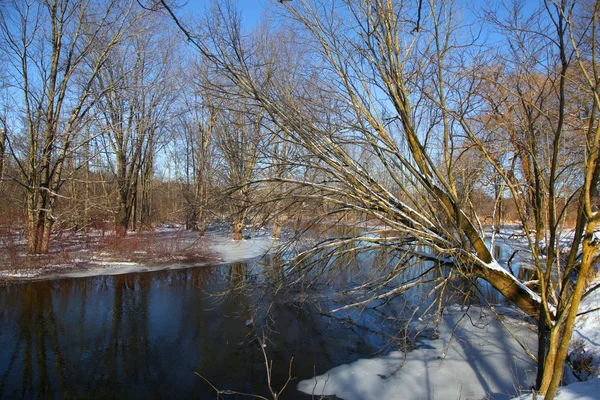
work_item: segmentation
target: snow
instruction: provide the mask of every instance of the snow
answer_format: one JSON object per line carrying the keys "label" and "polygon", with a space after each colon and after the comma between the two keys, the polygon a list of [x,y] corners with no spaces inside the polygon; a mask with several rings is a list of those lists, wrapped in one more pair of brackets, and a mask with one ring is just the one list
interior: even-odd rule
{"label": "snow", "polygon": [[262,256],[267,253],[270,249],[278,243],[278,241],[270,237],[270,235],[264,234],[253,238],[237,241],[231,240],[231,237],[215,236],[211,237],[211,245],[210,250],[215,253],[222,263],[230,263],[239,262]]}
{"label": "snow", "polygon": [[[205,243],[199,243],[200,247],[207,246],[211,256],[203,256],[201,261],[193,262],[181,262],[185,257],[171,256],[170,260],[179,262],[168,262],[157,264],[142,262],[119,261],[114,259],[114,255],[104,252],[97,253],[88,260],[77,258],[72,262],[77,265],[50,264],[39,268],[24,268],[0,270],[0,278],[15,279],[44,279],[67,278],[78,278],[107,275],[116,275],[139,272],[180,269],[194,267],[242,262],[259,257],[269,252],[272,247],[279,243],[265,233],[242,241],[233,241],[228,233],[214,233],[200,239]],[[134,251],[133,254],[139,254],[139,251]]]}
{"label": "snow", "polygon": [[[380,399],[483,398],[489,395],[495,399],[507,399],[530,387],[535,379],[535,363],[525,355],[521,348],[489,310],[472,307],[465,318],[460,319],[464,312],[454,308],[447,310],[439,327],[440,340],[421,340],[417,348],[408,352],[395,351],[381,357],[359,360],[351,364],[339,366],[320,376],[301,381],[298,385],[299,391],[314,395],[335,395],[346,400],[361,399]],[[529,348],[535,348],[535,333],[532,327],[513,318],[505,318],[505,322]],[[453,329],[458,322],[458,327],[451,341]]]}
{"label": "snow", "polygon": [[483,267],[500,272],[510,278],[525,292],[537,303],[541,303],[541,299],[539,295],[534,292],[517,279],[504,268],[495,260],[490,263],[481,263],[485,266]]}
{"label": "snow", "polygon": [[0,277],[11,278],[35,278],[43,273],[42,269],[37,268],[35,269],[31,269],[9,270],[0,270]]}
{"label": "snow", "polygon": [[[593,379],[582,382],[578,382],[559,388],[557,394],[554,398],[556,400],[598,400],[600,397],[600,379]],[[533,394],[528,394],[523,396],[516,398],[512,400],[534,400]],[[537,400],[543,400],[545,397],[537,395]]]}
{"label": "snow", "polygon": [[[589,379],[582,382],[576,381],[560,388],[555,397],[556,400],[595,400],[600,399],[600,310],[593,310],[600,307],[600,290],[596,290],[582,300],[579,310],[579,315],[576,322],[571,343],[571,349],[570,360],[574,365],[579,361],[586,359],[591,359],[590,373],[586,373],[581,377]],[[514,399],[533,400],[532,394],[528,394]],[[590,287],[600,284],[600,277],[590,284]],[[536,399],[544,399],[541,395]],[[585,314],[581,314],[587,311],[592,311]]]}
{"label": "snow", "polygon": [[[583,374],[582,378],[600,378],[600,310],[596,309],[600,307],[600,290],[599,288],[583,299],[580,305],[571,342],[571,353],[570,357],[571,361],[576,363],[586,359],[591,361],[588,371]],[[590,284],[590,288],[600,284],[600,277]]]}
{"label": "snow", "polygon": [[[417,348],[406,353],[395,351],[383,356],[367,359],[361,359],[353,363],[336,367],[322,375],[300,381],[297,389],[310,395],[334,395],[345,400],[362,399],[379,399],[474,398],[515,399],[533,400],[533,396],[528,389],[534,384],[536,364],[525,355],[523,349],[513,340],[489,309],[472,308],[460,322],[463,312],[454,307],[446,311],[439,328],[440,340],[419,340]],[[559,389],[556,399],[561,400],[581,399],[585,400],[600,399],[600,310],[594,310],[600,306],[600,289],[585,297],[581,304],[571,346],[571,362],[591,356],[593,371],[587,381],[572,383]],[[536,343],[535,328],[511,317],[505,317],[504,321],[530,350],[535,353]],[[450,341],[454,325],[459,322],[454,338]],[[599,277],[590,287],[600,283]]]}

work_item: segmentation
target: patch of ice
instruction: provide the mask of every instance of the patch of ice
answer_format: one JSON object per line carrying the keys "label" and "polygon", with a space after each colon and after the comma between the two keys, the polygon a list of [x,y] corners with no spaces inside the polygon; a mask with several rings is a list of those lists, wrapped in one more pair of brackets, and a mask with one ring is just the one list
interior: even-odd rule
{"label": "patch of ice", "polygon": [[108,261],[90,261],[90,264],[101,265],[109,267],[118,267],[116,268],[125,267],[137,266],[140,264],[133,262],[128,262]]}
{"label": "patch of ice", "polygon": [[232,241],[229,235],[210,235],[209,240],[205,244],[211,255],[203,258],[202,262],[190,263],[181,263],[188,257],[176,255],[171,258],[178,261],[174,263],[148,266],[144,263],[121,261],[115,261],[110,253],[103,252],[91,257],[88,263],[77,258],[76,262],[82,261],[84,268],[74,269],[72,265],[50,265],[51,268],[14,270],[0,271],[0,277],[11,279],[52,279],[61,277],[78,278],[106,275],[116,275],[139,272],[180,269],[193,267],[241,262],[262,256],[270,250],[275,241],[266,235],[261,235],[241,241]]}
{"label": "patch of ice", "polygon": [[210,236],[211,241],[209,250],[222,260],[223,263],[228,263],[239,262],[262,256],[268,252],[277,242],[268,235],[262,235],[239,241],[233,241],[230,237],[220,236]]}

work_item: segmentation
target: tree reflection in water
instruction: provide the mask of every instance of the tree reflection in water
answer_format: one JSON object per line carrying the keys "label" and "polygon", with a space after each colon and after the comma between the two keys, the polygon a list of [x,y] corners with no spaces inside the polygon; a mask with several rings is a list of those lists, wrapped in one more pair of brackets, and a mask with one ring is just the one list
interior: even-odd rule
{"label": "tree reflection in water", "polygon": [[[273,362],[273,386],[278,389],[287,379],[289,360],[294,356],[293,375],[304,378],[323,373],[332,367],[374,354],[395,338],[394,346],[404,343],[406,337],[397,337],[398,324],[417,309],[410,301],[417,298],[425,310],[434,304],[432,299],[427,303],[428,286],[417,286],[403,297],[373,303],[366,309],[343,311],[333,317],[322,314],[348,300],[346,296],[368,295],[368,284],[362,293],[344,291],[359,281],[378,283],[378,272],[403,262],[402,258],[384,249],[366,254],[355,251],[354,244],[348,244],[339,255],[324,258],[318,263],[305,259],[305,276],[293,276],[294,270],[285,264],[286,257],[280,254],[246,263],[122,275],[24,283],[0,288],[0,398],[60,397],[64,398],[97,397],[141,398],[154,397],[206,397],[213,394],[212,389],[194,373],[199,372],[218,388],[268,395],[263,356],[255,335],[266,335],[267,354]],[[442,266],[424,263],[402,270],[402,280],[425,273],[432,278],[447,273]],[[476,301],[472,283],[459,281],[445,296],[468,293]],[[285,393],[286,398],[306,398],[291,387]],[[290,276],[299,284],[290,286]]]}
{"label": "tree reflection in water", "polygon": [[[254,339],[255,331],[264,329],[269,332],[266,351],[274,363],[273,380],[274,387],[286,381],[289,358],[295,357],[294,376],[311,376],[314,372],[321,373],[335,365],[375,352],[385,341],[376,337],[365,339],[365,332],[349,329],[344,324],[319,315],[316,308],[308,303],[301,307],[291,298],[273,301],[268,326],[261,326],[253,313],[265,299],[264,293],[240,284],[251,281],[259,270],[277,280],[285,274],[280,259],[273,257],[248,264],[240,263],[218,267],[204,267],[169,271],[25,283],[0,288],[0,398],[60,397],[64,398],[97,397],[204,397],[212,394],[210,387],[193,373],[198,371],[219,387],[267,395],[267,386],[261,350]],[[286,398],[304,397],[291,388],[286,391]],[[213,296],[233,287],[238,288],[225,296]],[[246,326],[246,321],[255,317],[256,325]]]}

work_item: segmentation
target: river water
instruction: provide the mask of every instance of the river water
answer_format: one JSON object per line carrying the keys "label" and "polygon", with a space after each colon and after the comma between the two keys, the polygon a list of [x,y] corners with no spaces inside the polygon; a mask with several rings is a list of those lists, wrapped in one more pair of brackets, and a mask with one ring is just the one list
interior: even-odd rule
{"label": "river water", "polygon": [[[384,252],[362,258],[334,259],[327,263],[327,270],[336,271],[335,278],[321,278],[318,290],[300,290],[284,287],[277,296],[271,296],[268,283],[284,271],[272,256],[223,265],[101,276],[18,283],[0,287],[0,398],[216,398],[213,386],[219,389],[261,395],[270,398],[265,356],[272,365],[272,389],[279,390],[288,379],[290,362],[293,357],[291,372],[293,377],[283,395],[285,399],[307,399],[311,397],[296,390],[297,381],[320,375],[334,367],[407,345],[396,333],[405,315],[398,304],[414,309],[410,302],[429,290],[427,286],[414,289],[400,302],[378,302],[379,306],[358,313],[336,314],[336,318],[323,316],[321,306],[330,309],[348,300],[339,298],[341,290],[364,280],[364,270],[371,274],[374,265],[387,265],[398,261],[388,257]],[[415,277],[429,267],[424,263],[413,269]],[[497,294],[488,297],[497,303]]]}
{"label": "river water", "polygon": [[[118,275],[21,283],[0,287],[0,398],[214,398],[216,392],[198,374],[220,389],[264,395],[269,395],[261,342],[255,339],[267,335],[265,351],[273,367],[273,388],[278,389],[287,381],[290,358],[294,357],[292,375],[305,380],[340,364],[377,353],[389,340],[367,328],[350,326],[342,321],[321,316],[311,303],[298,304],[294,301],[270,302],[269,318],[261,323],[248,321],[257,316],[256,307],[264,302],[258,290],[239,290],[225,297],[213,295],[246,278],[253,264],[240,263],[230,265]],[[284,398],[310,398],[296,390],[296,380],[286,389]]]}

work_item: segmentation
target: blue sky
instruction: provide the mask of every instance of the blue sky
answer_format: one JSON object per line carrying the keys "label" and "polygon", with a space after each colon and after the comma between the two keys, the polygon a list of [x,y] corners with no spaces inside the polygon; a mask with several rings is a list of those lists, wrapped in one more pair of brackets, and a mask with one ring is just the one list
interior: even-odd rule
{"label": "blue sky", "polygon": [[[243,13],[243,22],[246,29],[250,29],[257,25],[260,20],[262,14],[271,6],[269,0],[237,0],[238,9]],[[196,14],[200,13],[207,3],[210,3],[210,0],[188,0],[188,3],[184,7],[185,12]]]}

